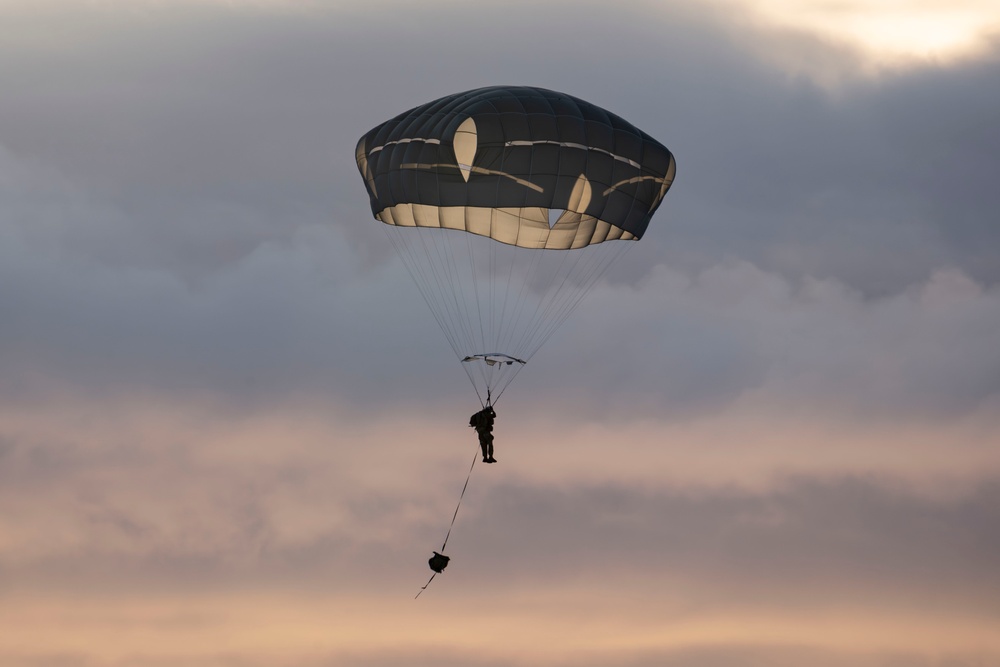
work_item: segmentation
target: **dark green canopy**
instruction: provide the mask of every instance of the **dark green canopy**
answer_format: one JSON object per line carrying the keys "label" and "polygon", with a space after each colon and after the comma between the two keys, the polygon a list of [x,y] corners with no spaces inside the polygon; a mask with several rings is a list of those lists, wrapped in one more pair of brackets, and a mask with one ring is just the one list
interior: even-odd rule
{"label": "dark green canopy", "polygon": [[369,192],[373,214],[387,225],[454,228],[520,247],[558,249],[578,248],[612,239],[639,239],[674,178],[674,157],[662,144],[616,115],[570,95],[539,88],[497,86],[450,95],[407,111],[369,131],[357,144],[356,158]]}

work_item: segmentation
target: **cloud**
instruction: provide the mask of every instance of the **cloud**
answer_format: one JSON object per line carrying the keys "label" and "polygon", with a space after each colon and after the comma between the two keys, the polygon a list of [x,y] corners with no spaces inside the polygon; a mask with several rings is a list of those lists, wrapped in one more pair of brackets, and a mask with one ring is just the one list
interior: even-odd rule
{"label": "cloud", "polygon": [[769,21],[780,25],[795,26],[839,41],[855,43],[867,52],[868,57],[877,61],[904,62],[913,59],[960,58],[976,51],[984,34],[997,28],[1000,18],[993,4],[979,0],[966,0],[962,2],[882,2],[874,5],[864,2],[843,2],[832,5],[820,2],[788,2],[784,0],[760,0],[749,3]]}
{"label": "cloud", "polygon": [[[424,4],[418,12],[388,4],[76,3],[0,5],[9,38],[0,43],[0,87],[9,92],[0,119],[0,544],[3,592],[0,662],[16,664],[148,665],[415,664],[953,665],[994,665],[998,500],[997,420],[1000,308],[997,226],[996,43],[969,60],[870,71],[851,50],[799,32],[762,27],[751,14],[692,4]],[[475,403],[453,357],[373,221],[352,155],[356,138],[383,119],[440,95],[495,82],[541,85],[581,96],[623,115],[676,151],[679,178],[647,234],[522,373],[499,409],[497,466],[476,468],[450,544],[454,564],[415,606],[410,599],[428,575],[424,561],[442,538],[475,446],[465,423]]]}
{"label": "cloud", "polygon": [[[74,560],[36,559],[31,567],[4,563],[12,583],[5,596],[19,614],[6,620],[34,649],[28,656],[46,656],[41,647],[86,657],[96,664],[155,664],[171,658],[195,665],[221,660],[250,665],[268,655],[275,664],[396,664],[402,659],[479,664],[560,665],[580,652],[580,664],[731,664],[793,664],[806,656],[824,665],[885,664],[992,664],[998,649],[988,619],[996,598],[997,479],[961,497],[942,501],[913,495],[882,479],[794,480],[764,493],[724,490],[687,493],[664,487],[652,492],[620,486],[562,488],[490,483],[480,476],[450,547],[453,563],[416,604],[409,598],[426,576],[419,532],[407,517],[394,516],[394,542],[369,543],[349,529],[346,541],[319,540],[312,556],[300,546],[277,543],[262,552],[246,541],[254,557],[240,561],[221,551],[187,561],[163,549],[147,556],[116,553],[115,541],[103,541],[93,558],[85,549]],[[46,592],[73,590],[73,598],[53,607]],[[225,517],[219,517],[221,532],[232,534]],[[367,503],[378,507],[382,500],[368,492]],[[276,496],[265,492],[260,501],[269,506]],[[487,637],[475,631],[486,625],[493,630]],[[0,656],[12,646],[0,640]],[[385,650],[387,635],[396,649]]]}
{"label": "cloud", "polygon": [[[378,433],[350,433],[355,443],[386,443],[350,452],[326,449],[320,422],[292,413],[283,423],[296,426],[296,441],[280,440],[278,424],[263,418],[227,434],[211,421],[175,412],[158,431],[144,418],[134,425],[148,439],[130,459],[94,435],[105,430],[130,438],[126,422],[79,429],[73,465],[57,468],[51,458],[28,455],[23,432],[0,497],[5,537],[43,551],[24,561],[9,543],[2,549],[8,627],[23,647],[0,639],[0,655],[24,661],[76,656],[80,664],[158,664],[171,659],[191,664],[278,664],[397,664],[403,657],[419,663],[559,665],[581,652],[580,664],[732,664],[790,664],[807,657],[823,665],[886,664],[990,664],[997,650],[988,619],[996,600],[998,478],[949,498],[931,498],[884,477],[790,478],[767,489],[638,487],[627,484],[533,484],[511,479],[508,464],[478,471],[449,548],[454,562],[417,603],[409,599],[427,575],[423,561],[444,527],[456,487],[447,469],[405,452],[418,443],[385,441]],[[60,536],[77,531],[81,542],[63,549],[24,536],[26,526]],[[245,531],[247,507],[257,528]],[[319,531],[299,532],[316,519]],[[39,484],[40,471],[53,479]],[[118,515],[126,521],[97,521]]]}
{"label": "cloud", "polygon": [[[979,653],[953,652],[938,656],[928,656],[906,651],[865,652],[835,651],[791,645],[750,643],[718,647],[705,647],[638,653],[613,652],[575,656],[574,664],[584,667],[598,667],[611,661],[623,667],[650,667],[660,665],[668,667],[791,667],[807,663],[819,667],[977,667],[990,664],[991,656]],[[130,655],[131,664],[143,667],[167,667],[178,662],[194,667],[330,667],[347,664],[363,667],[388,667],[403,662],[414,667],[499,667],[506,664],[521,667],[538,667],[542,665],[564,665],[562,660],[542,661],[506,656],[502,657],[484,656],[478,651],[457,651],[433,646],[402,650],[365,653],[333,651],[262,657],[235,653],[217,653],[210,656],[194,653],[175,655],[165,659],[144,655]],[[49,657],[0,654],[10,664],[29,667],[103,667],[120,663],[89,659],[83,654],[54,654]]]}
{"label": "cloud", "polygon": [[[198,391],[251,399],[317,391],[362,405],[381,399],[414,400],[431,388],[444,400],[461,392],[460,374],[405,272],[395,260],[366,256],[340,226],[299,226],[288,238],[264,241],[194,282],[163,266],[119,266],[89,252],[103,238],[120,238],[129,217],[97,201],[63,175],[7,152],[0,156],[5,208],[0,288],[6,326],[2,329],[4,391],[12,397],[39,383],[70,384],[108,393],[138,387],[179,392]],[[610,404],[638,413],[667,409],[678,413],[720,410],[749,393],[766,394],[776,401],[824,403],[834,409],[866,412],[873,416],[956,414],[972,411],[997,396],[1000,361],[992,337],[1000,322],[998,291],[956,268],[941,268],[903,291],[872,299],[837,278],[791,278],[744,261],[727,261],[699,270],[683,270],[684,264],[640,258],[647,267],[642,281],[601,283],[517,381],[542,394],[572,396],[588,405]],[[644,241],[621,264],[630,268]]]}
{"label": "cloud", "polygon": [[[782,441],[779,426],[743,424],[739,442],[702,445],[681,441],[668,422],[611,434],[558,426],[520,425],[498,421],[498,465],[477,469],[448,547],[456,560],[441,583],[450,595],[512,595],[516,589],[554,598],[580,588],[661,591],[668,600],[696,599],[707,605],[779,610],[789,605],[902,609],[932,608],[957,614],[990,607],[996,587],[998,474],[996,454],[950,439],[924,452],[899,431],[872,434],[872,442],[841,442],[812,425],[816,442]],[[145,400],[22,405],[3,412],[0,508],[4,518],[0,562],[9,575],[8,592],[70,589],[121,595],[137,590],[226,591],[310,587],[312,594],[390,595],[425,575],[424,559],[443,537],[475,444],[459,420],[403,412],[359,422],[349,411],[299,403],[250,415],[202,400],[172,406],[151,397]],[[948,485],[954,472],[936,462],[937,454],[962,459],[981,475]],[[902,464],[879,463],[880,449],[895,450]],[[798,449],[812,467],[788,468]],[[765,470],[764,483],[746,477],[755,466]],[[740,470],[745,477],[726,476],[726,460]],[[903,463],[916,460],[920,473],[912,476]],[[841,451],[849,465],[822,453]],[[766,445],[779,437],[776,453]]]}
{"label": "cloud", "polygon": [[1000,299],[995,288],[987,289],[956,270],[937,271],[926,283],[896,295],[872,300],[836,281],[808,279],[795,283],[744,262],[729,262],[691,276],[660,266],[639,286],[605,285],[595,289],[568,326],[538,356],[541,373],[532,377],[530,368],[518,379],[540,395],[558,396],[557,384],[572,388],[561,392],[593,410],[602,405],[637,416],[670,412],[677,416],[722,410],[748,395],[765,396],[790,408],[796,405],[823,405],[826,411],[876,419],[959,414],[976,409],[997,397],[998,356],[991,338],[1000,321]]}
{"label": "cloud", "polygon": [[[455,362],[405,274],[397,264],[364,268],[335,229],[299,229],[289,243],[264,243],[228,271],[191,288],[164,271],[110,268],[59,255],[33,252],[26,235],[7,235],[0,292],[7,322],[0,340],[8,351],[3,362],[6,392],[43,380],[114,392],[122,386],[260,397],[319,391],[363,404],[382,398],[414,398],[422,386],[452,397],[464,387]],[[639,413],[666,409],[680,413],[722,409],[748,393],[762,393],[791,403],[822,402],[837,410],[859,410],[875,416],[956,414],[973,410],[997,395],[1000,364],[993,338],[1000,321],[1000,295],[957,270],[938,270],[926,283],[896,295],[870,300],[835,280],[790,281],[744,262],[729,262],[690,276],[660,265],[638,286],[617,283],[600,285],[520,376],[512,391],[526,384],[544,395],[572,386],[571,395],[590,404],[611,404]]]}
{"label": "cloud", "polygon": [[[770,32],[733,7],[725,24],[713,10],[684,4],[566,12],[560,5],[532,9],[533,21],[523,22],[510,7],[461,9],[450,3],[426,6],[419,24],[450,38],[430,42],[384,5],[365,10],[349,5],[288,9],[266,5],[244,10],[208,2],[124,13],[92,6],[66,9],[88,27],[60,43],[18,40],[8,45],[0,80],[17,92],[0,125],[0,139],[13,153],[44,162],[128,220],[109,235],[87,225],[94,240],[73,246],[110,263],[163,268],[189,277],[228,266],[264,242],[288,239],[299,226],[340,225],[363,252],[378,252],[361,183],[351,159],[356,138],[379,121],[436,96],[497,81],[548,86],[582,96],[625,116],[669,145],[678,156],[679,178],[651,233],[642,265],[663,254],[683,266],[701,269],[734,255],[789,276],[836,277],[869,294],[897,291],[948,264],[992,285],[999,277],[989,213],[998,204],[986,175],[997,172],[990,121],[1000,104],[991,82],[996,78],[996,48],[969,62],[888,71],[875,79],[852,69],[850,53],[802,35]],[[785,60],[800,60],[813,50],[845,67],[839,89],[828,91],[804,77],[790,78],[766,61],[761,44],[788,43]],[[576,35],[571,57],[551,57],[551,25]],[[488,22],[503,40],[482,40],[477,30],[462,27]],[[379,24],[378,49],[369,34],[351,27]],[[28,27],[39,19],[26,11],[12,17]],[[622,72],[620,77],[595,76],[604,71]]]}

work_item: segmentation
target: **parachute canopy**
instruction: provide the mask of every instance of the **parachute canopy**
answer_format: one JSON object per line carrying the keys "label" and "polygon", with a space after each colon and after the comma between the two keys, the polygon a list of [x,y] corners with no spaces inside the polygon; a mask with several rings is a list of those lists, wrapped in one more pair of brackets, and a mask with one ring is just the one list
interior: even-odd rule
{"label": "parachute canopy", "polygon": [[356,157],[370,194],[373,215],[387,224],[464,230],[519,247],[560,249],[577,248],[607,240],[640,238],[673,179],[675,166],[672,154],[659,142],[616,115],[572,96],[530,87],[489,87],[448,96],[405,112],[369,131],[358,143]]}
{"label": "parachute canopy", "polygon": [[622,244],[605,242],[639,240],[674,179],[675,158],[662,144],[620,117],[581,99],[542,88],[495,86],[450,95],[407,111],[367,132],[356,145],[356,160],[367,188],[374,217],[384,223],[395,246],[478,391],[501,390],[559,325],[622,249]]}

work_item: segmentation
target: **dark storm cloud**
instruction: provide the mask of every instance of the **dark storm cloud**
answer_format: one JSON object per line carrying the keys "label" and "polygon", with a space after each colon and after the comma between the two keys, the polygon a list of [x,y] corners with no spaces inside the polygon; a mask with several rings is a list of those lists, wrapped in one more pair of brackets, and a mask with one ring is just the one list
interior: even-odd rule
{"label": "dark storm cloud", "polygon": [[[875,79],[855,71],[857,57],[794,33],[763,35],[806,59],[837,63],[841,82],[834,91],[775,69],[760,45],[763,32],[733,15],[723,24],[712,7],[565,7],[430,5],[411,15],[388,8],[299,8],[184,3],[122,10],[96,5],[6,10],[18,36],[0,45],[0,85],[7,92],[0,116],[0,234],[4,240],[0,302],[6,325],[0,333],[6,387],[28,371],[94,386],[136,383],[235,392],[331,389],[371,400],[377,388],[411,396],[425,383],[461,378],[456,369],[434,374],[450,356],[374,223],[352,155],[356,138],[383,119],[439,95],[491,83],[525,83],[563,90],[615,110],[665,143],[678,155],[678,179],[646,236],[612,278],[636,283],[663,260],[691,276],[707,275],[735,256],[760,268],[751,284],[795,291],[810,276],[856,288],[855,305],[875,296],[886,311],[855,322],[852,345],[839,347],[843,360],[881,355],[888,333],[871,348],[862,327],[891,317],[904,289],[929,280],[936,269],[955,267],[987,286],[1000,280],[997,193],[988,176],[1000,172],[991,119],[999,113],[997,50],[976,61],[887,72]],[[667,397],[673,405],[718,406],[781,375],[781,349],[753,337],[778,313],[765,309],[736,318],[694,304],[680,317],[651,318],[639,300],[640,337],[631,349],[655,350],[640,368],[593,359],[592,339],[560,347],[570,358],[596,363],[623,392]],[[970,405],[995,392],[996,355],[988,349],[959,358],[925,340],[882,393],[903,406]],[[955,336],[979,351],[994,320],[994,294],[987,290]],[[832,370],[807,343],[831,331],[818,311],[816,325],[797,323],[802,376]],[[656,335],[684,346],[684,355],[666,352]],[[832,389],[875,379],[860,372]],[[801,308],[806,296],[770,306]],[[927,381],[942,388],[922,398]],[[555,40],[552,25],[573,38]]]}
{"label": "dark storm cloud", "polygon": [[[803,77],[791,78],[759,58],[761,32],[734,20],[722,25],[713,9],[649,5],[567,12],[563,6],[532,7],[530,16],[506,6],[429,5],[413,16],[374,7],[365,20],[379,31],[354,30],[357,10],[340,8],[293,10],[184,4],[123,12],[89,6],[15,16],[30,36],[52,23],[65,28],[65,40],[16,39],[6,43],[0,81],[9,93],[0,121],[0,139],[13,152],[51,165],[112,201],[130,223],[125,239],[102,236],[88,250],[110,261],[163,266],[170,270],[211,270],[302,224],[370,225],[366,199],[352,162],[354,141],[374,124],[420,102],[466,87],[495,83],[530,83],[564,90],[616,110],[666,143],[678,155],[679,180],[661,212],[649,251],[669,244],[668,256],[685,266],[704,266],[731,254],[789,274],[837,277],[869,292],[897,290],[943,264],[959,266],[987,283],[998,281],[996,195],[989,176],[1000,171],[991,120],[1000,110],[997,51],[974,62],[889,72],[875,79],[849,70],[856,57],[794,34],[765,35],[803,57],[842,62],[842,87],[831,93]],[[553,43],[552,24],[574,38]],[[490,25],[487,40],[476,25]]]}
{"label": "dark storm cloud", "polygon": [[[345,393],[358,402],[372,401],[387,377],[398,376],[399,393],[411,393],[434,377],[420,377],[435,358],[440,369],[450,357],[402,267],[384,263],[369,268],[336,226],[299,226],[286,238],[259,241],[228,257],[212,248],[196,250],[192,254],[214,255],[215,270],[191,280],[186,267],[130,266],[106,260],[104,238],[124,249],[136,240],[129,232],[128,215],[94,199],[53,172],[0,152],[0,212],[0,310],[5,315],[0,337],[3,390],[11,396],[28,389],[26,377],[89,387],[91,392],[114,391],[116,386],[158,387],[170,391],[219,391],[246,396],[273,396],[275,392],[319,390]],[[220,212],[213,222],[238,228],[241,221],[238,212]],[[405,347],[410,354],[397,356],[390,367],[372,361]],[[198,245],[179,234],[174,238],[185,245]],[[368,347],[368,356],[349,352]],[[225,243],[224,233],[208,235]]]}

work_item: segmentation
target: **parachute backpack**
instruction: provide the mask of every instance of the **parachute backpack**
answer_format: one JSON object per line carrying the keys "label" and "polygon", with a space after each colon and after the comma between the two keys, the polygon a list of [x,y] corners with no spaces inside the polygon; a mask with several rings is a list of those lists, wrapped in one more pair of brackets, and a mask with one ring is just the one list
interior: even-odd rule
{"label": "parachute backpack", "polygon": [[[371,210],[399,255],[475,389],[481,405],[494,405],[514,378],[602,276],[608,267],[643,235],[675,178],[675,158],[665,146],[621,117],[576,97],[542,88],[518,86],[492,86],[450,95],[411,109],[371,129],[357,142],[355,159],[369,195]],[[438,552],[428,562],[435,576],[445,568],[449,558]]]}
{"label": "parachute backpack", "polygon": [[451,558],[435,551],[433,556],[430,558],[428,562],[430,569],[436,573],[441,573],[446,567]]}

